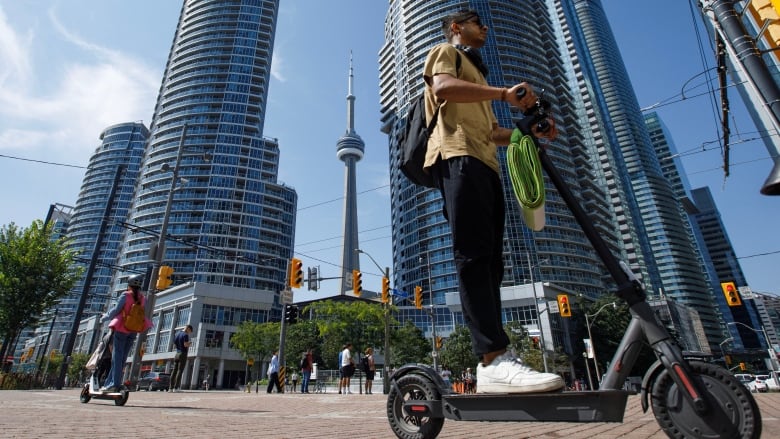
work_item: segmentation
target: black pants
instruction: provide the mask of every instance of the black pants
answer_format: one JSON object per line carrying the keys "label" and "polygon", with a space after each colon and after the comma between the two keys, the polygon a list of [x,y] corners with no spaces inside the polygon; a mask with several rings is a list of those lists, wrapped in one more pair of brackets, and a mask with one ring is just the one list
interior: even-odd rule
{"label": "black pants", "polygon": [[478,159],[468,156],[462,156],[439,161],[433,168],[433,175],[438,183],[444,202],[443,212],[451,228],[453,253],[459,284],[459,292],[465,321],[471,333],[473,351],[478,356],[506,348],[510,341],[502,326],[500,291],[504,267],[502,258],[505,211],[503,188],[498,174]]}
{"label": "black pants", "polygon": [[282,393],[282,392],[279,381],[279,376],[278,372],[274,372],[269,375],[269,382],[267,388],[267,393],[271,393],[273,389],[274,385],[276,387],[277,393]]}

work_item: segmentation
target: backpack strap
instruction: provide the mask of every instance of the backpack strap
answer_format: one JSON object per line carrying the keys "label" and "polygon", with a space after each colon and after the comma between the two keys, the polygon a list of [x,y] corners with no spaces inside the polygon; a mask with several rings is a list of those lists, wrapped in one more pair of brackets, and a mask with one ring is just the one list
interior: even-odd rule
{"label": "backpack strap", "polygon": [[[436,108],[429,124],[427,128],[429,134],[432,132],[436,125],[440,108],[444,103],[440,103]],[[456,77],[460,76],[459,75],[462,61],[461,58],[461,49],[456,48],[457,52],[456,61]]]}

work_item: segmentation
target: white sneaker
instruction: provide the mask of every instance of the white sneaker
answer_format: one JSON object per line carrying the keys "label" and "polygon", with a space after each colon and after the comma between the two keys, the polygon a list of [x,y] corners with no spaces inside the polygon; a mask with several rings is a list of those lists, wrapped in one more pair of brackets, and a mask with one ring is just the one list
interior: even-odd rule
{"label": "white sneaker", "polygon": [[477,368],[477,393],[519,393],[546,392],[560,389],[564,385],[562,378],[556,374],[537,372],[524,365],[513,355],[508,352],[497,357],[488,365],[479,364]]}

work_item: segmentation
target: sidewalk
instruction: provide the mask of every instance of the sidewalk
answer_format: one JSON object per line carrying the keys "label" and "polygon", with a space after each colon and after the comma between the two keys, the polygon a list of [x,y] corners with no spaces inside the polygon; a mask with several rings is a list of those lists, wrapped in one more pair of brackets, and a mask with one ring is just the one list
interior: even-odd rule
{"label": "sidewalk", "polygon": [[[273,438],[342,438],[346,435],[371,438],[394,438],[386,417],[386,396],[381,393],[341,395],[330,392],[325,394],[288,394],[246,393],[235,391],[132,392],[126,405],[120,408],[108,400],[93,400],[83,405],[79,400],[79,388],[66,390],[0,391],[0,428],[5,438],[107,438],[111,437],[221,439],[254,437]],[[639,396],[630,396],[623,423],[546,423],[462,422],[446,420],[439,438],[564,438],[568,439],[619,438],[665,438],[651,412],[641,413]],[[764,437],[777,437],[780,430],[780,393],[754,395],[762,411]]]}

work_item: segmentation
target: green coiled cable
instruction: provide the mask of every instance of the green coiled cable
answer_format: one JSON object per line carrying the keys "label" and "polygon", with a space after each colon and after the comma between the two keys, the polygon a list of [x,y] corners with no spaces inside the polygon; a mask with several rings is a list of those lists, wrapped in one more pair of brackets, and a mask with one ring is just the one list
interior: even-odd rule
{"label": "green coiled cable", "polygon": [[512,134],[507,150],[507,165],[512,186],[515,197],[522,207],[528,209],[534,209],[542,206],[545,200],[545,190],[541,164],[533,138],[529,135],[524,135],[519,129],[515,128]]}

